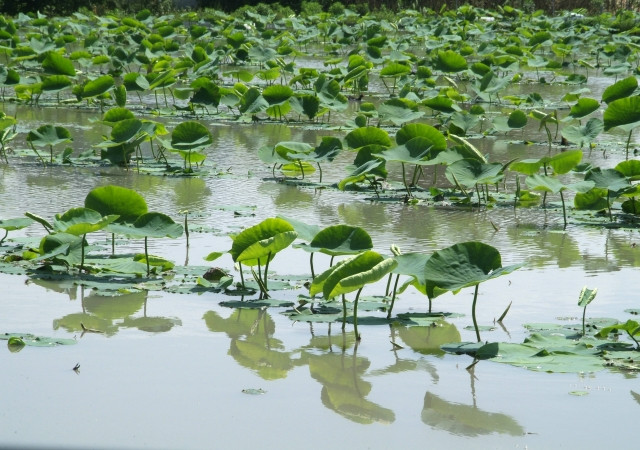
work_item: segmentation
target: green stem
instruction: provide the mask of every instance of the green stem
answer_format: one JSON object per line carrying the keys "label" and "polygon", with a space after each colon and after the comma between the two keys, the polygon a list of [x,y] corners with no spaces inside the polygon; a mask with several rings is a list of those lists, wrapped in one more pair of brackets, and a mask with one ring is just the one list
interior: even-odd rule
{"label": "green stem", "polygon": [[394,285],[393,293],[390,307],[387,315],[387,319],[390,319],[396,297],[397,291],[397,287],[399,280],[399,274],[397,274],[396,279]]}
{"label": "green stem", "polygon": [[357,293],[354,302],[354,308],[353,317],[354,329],[356,340],[356,341],[360,341],[361,337],[358,332],[357,323],[357,309],[359,297],[361,293],[363,288],[360,288]]}
{"label": "green stem", "polygon": [[83,234],[81,242],[81,260],[80,271],[81,273],[84,269],[84,261],[85,253],[84,244],[86,236],[86,234]]}
{"label": "green stem", "polygon": [[312,279],[315,279],[314,267],[313,262],[314,252],[311,252],[310,260],[310,264]]}
{"label": "green stem", "polygon": [[385,292],[385,296],[388,296],[390,291],[390,287],[392,278],[392,273],[389,273],[389,275]]}
{"label": "green stem", "polygon": [[8,235],[8,231],[9,233],[8,229],[5,229],[5,233],[3,237],[2,238],[1,240],[0,238],[0,244],[2,244],[2,243],[6,238]]}
{"label": "green stem", "polygon": [[346,299],[344,294],[342,294],[342,300],[343,312],[342,325],[341,329],[344,331],[345,330],[346,322]]}
{"label": "green stem", "polygon": [[189,247],[189,237],[188,218],[188,213],[185,213],[184,223],[184,227],[186,239],[186,246]]}
{"label": "green stem", "polygon": [[146,235],[144,239],[144,244],[145,256],[147,268],[147,278],[150,274],[150,268],[148,252],[148,238]]}
{"label": "green stem", "polygon": [[408,196],[411,197],[412,195],[408,185],[407,186],[406,178],[405,167],[404,163],[401,163],[402,167],[402,176],[404,185]]}
{"label": "green stem", "polygon": [[582,326],[582,335],[584,336],[586,334],[585,327],[585,323],[586,309],[586,305],[583,309]]}
{"label": "green stem", "polygon": [[319,183],[322,183],[322,170],[321,166],[319,162],[317,162],[317,164],[319,171]]}
{"label": "green stem", "polygon": [[267,294],[268,284],[268,280],[267,278],[269,265],[271,257],[272,252],[269,252],[267,256],[267,260],[265,266],[264,276],[264,280],[265,294]]}
{"label": "green stem", "polygon": [[246,289],[245,284],[244,278],[243,276],[242,265],[240,261],[238,264],[239,265],[239,269],[241,282],[243,289]]}
{"label": "green stem", "polygon": [[632,131],[634,130],[630,130],[627,141],[626,146],[626,156],[625,160],[628,160],[629,151],[629,147],[632,134]]}
{"label": "green stem", "polygon": [[565,203],[563,196],[562,189],[560,192],[560,195],[562,203],[563,212],[564,224],[564,228],[566,228],[567,224],[567,219]]}
{"label": "green stem", "polygon": [[474,297],[472,307],[472,318],[477,339],[478,342],[481,342],[480,334],[476,318],[476,305],[478,293],[479,284],[475,285]]}
{"label": "green stem", "polygon": [[112,256],[116,255],[115,254],[115,235],[116,234],[112,233],[111,248],[112,246]]}

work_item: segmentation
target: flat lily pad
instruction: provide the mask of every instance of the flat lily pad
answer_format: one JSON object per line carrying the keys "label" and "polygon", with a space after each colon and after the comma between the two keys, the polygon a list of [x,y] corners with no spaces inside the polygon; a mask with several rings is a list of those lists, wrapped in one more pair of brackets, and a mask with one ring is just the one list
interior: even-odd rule
{"label": "flat lily pad", "polygon": [[220,302],[221,306],[232,308],[249,309],[259,309],[265,307],[289,307],[293,306],[293,302],[287,300],[283,300],[273,299],[269,298],[269,299],[254,300],[242,301],[226,301]]}

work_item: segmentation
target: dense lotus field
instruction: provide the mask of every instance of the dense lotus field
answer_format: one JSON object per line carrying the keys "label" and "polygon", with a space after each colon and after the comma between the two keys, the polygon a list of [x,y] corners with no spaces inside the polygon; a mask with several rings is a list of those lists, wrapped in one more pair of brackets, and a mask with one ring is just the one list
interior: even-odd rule
{"label": "dense lotus field", "polygon": [[[454,206],[460,208],[526,208],[543,213],[553,200],[561,224],[635,228],[637,224],[640,168],[634,131],[640,123],[640,100],[637,77],[640,60],[640,33],[635,12],[589,17],[579,10],[550,17],[541,13],[527,14],[508,6],[492,11],[465,6],[452,11],[404,11],[389,19],[355,14],[280,17],[248,11],[234,16],[215,11],[189,12],[158,17],[145,10],[133,16],[75,14],[64,18],[37,16],[0,17],[0,87],[5,111],[23,108],[90,111],[97,138],[78,147],[71,131],[60,123],[35,124],[4,112],[0,120],[0,156],[4,165],[18,166],[117,168],[123,172],[178,177],[219,177],[232,168],[216,167],[217,145],[210,125],[246,127],[259,135],[261,126],[276,123],[318,132],[318,142],[284,141],[255,146],[255,163],[269,167],[271,175],[263,181],[339,191],[346,197],[365,194],[370,201]],[[2,217],[3,272],[74,278],[74,282],[114,295],[151,290],[243,295],[229,306],[293,307],[287,314],[296,321],[352,323],[358,340],[358,301],[385,313],[381,320],[419,320],[414,316],[393,317],[395,297],[414,287],[427,297],[428,311],[418,323],[436,323],[444,315],[431,313],[431,301],[440,295],[473,286],[472,319],[478,343],[455,343],[442,347],[447,351],[537,368],[541,352],[560,354],[550,371],[592,371],[608,365],[634,371],[640,325],[633,320],[596,322],[557,328],[531,327],[535,337],[524,344],[482,344],[475,309],[480,284],[511,272],[527,263],[503,266],[498,249],[478,241],[462,242],[427,255],[394,247],[376,252],[367,228],[336,224],[324,229],[293,218],[271,217],[233,234],[231,248],[212,249],[207,261],[229,254],[237,271],[235,278],[231,269],[183,269],[179,283],[165,281],[176,265],[169,258],[148,254],[147,240],[188,237],[190,213],[172,217],[168,211],[149,212],[145,199],[133,190],[109,184],[87,192],[84,199],[51,219],[27,210],[24,217]],[[310,254],[309,277],[289,281],[306,292],[295,303],[270,298],[282,286],[269,278],[269,271],[278,265],[277,254],[292,245]],[[531,150],[526,157],[499,159],[482,149],[492,140],[519,142]],[[118,255],[117,236],[144,241],[144,253]],[[40,226],[43,235],[32,241],[11,240],[9,232]],[[384,280],[386,287],[379,297],[359,299],[364,287]],[[316,274],[312,260],[315,253],[331,255],[331,267]],[[323,167],[348,161],[337,179],[323,178]],[[596,296],[587,288],[579,295],[579,306],[584,309]],[[10,346],[22,346],[30,340],[8,335]],[[621,344],[611,339],[624,331],[628,339]],[[107,233],[111,242],[89,240]]]}

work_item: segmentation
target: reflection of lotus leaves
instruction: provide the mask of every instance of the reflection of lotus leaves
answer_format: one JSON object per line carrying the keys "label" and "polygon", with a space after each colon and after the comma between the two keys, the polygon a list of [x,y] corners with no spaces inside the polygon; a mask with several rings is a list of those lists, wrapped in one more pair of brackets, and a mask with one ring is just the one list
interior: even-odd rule
{"label": "reflection of lotus leaves", "polygon": [[289,353],[285,352],[280,352],[273,350],[269,347],[282,347],[282,343],[274,339],[270,339],[267,347],[264,342],[255,342],[259,339],[253,339],[249,341],[234,340],[231,341],[229,353],[237,362],[243,366],[256,371],[259,376],[266,380],[272,380],[285,378],[288,372],[294,366]]}
{"label": "reflection of lotus leaves", "polygon": [[91,295],[82,300],[86,311],[91,313],[98,317],[110,320],[124,318],[132,315],[140,310],[144,304],[147,298],[147,291],[134,293],[113,297],[95,295]]}
{"label": "reflection of lotus leaves", "polygon": [[271,335],[275,332],[275,324],[269,314],[262,310],[256,309],[237,309],[225,320],[212,310],[204,314],[203,318],[210,331],[215,332],[224,332],[231,338],[238,338],[242,336],[248,336],[255,333],[260,329],[262,329],[261,333]]}
{"label": "reflection of lotus leaves", "polygon": [[178,319],[160,317],[146,317],[132,318],[128,317],[123,320],[122,325],[123,327],[137,328],[142,331],[151,332],[166,332],[171,330],[176,325],[180,326],[183,323]]}
{"label": "reflection of lotus leaves", "polygon": [[49,280],[36,277],[30,277],[30,282],[46,289],[54,292],[63,293],[68,295],[70,300],[76,300],[78,287],[75,279],[61,280]]}
{"label": "reflection of lotus leaves", "polygon": [[211,191],[204,180],[199,177],[185,177],[178,180],[176,180],[175,191],[176,196],[175,203],[184,209],[197,210],[206,208],[207,198],[211,195]]}
{"label": "reflection of lotus leaves", "polygon": [[445,352],[440,349],[441,345],[449,343],[456,343],[461,341],[460,333],[454,325],[444,321],[434,322],[434,326],[403,326],[394,324],[402,341],[415,351],[422,354],[439,355],[444,355]]}
{"label": "reflection of lotus leaves", "polygon": [[321,394],[322,403],[328,408],[348,419],[357,423],[368,424],[376,422],[391,423],[395,420],[395,415],[392,411],[364,398],[371,391],[371,384],[360,377],[370,365],[368,359],[350,357],[340,354],[327,354],[323,355],[310,355],[308,360],[311,376],[324,385]]}
{"label": "reflection of lotus leaves", "polygon": [[59,319],[54,319],[53,324],[53,329],[56,330],[62,328],[69,332],[82,332],[82,323],[86,328],[103,331],[107,335],[114,335],[117,331],[118,327],[113,325],[111,321],[99,318],[90,314],[82,313],[73,313],[65,316]]}
{"label": "reflection of lotus leaves", "polygon": [[473,437],[495,433],[506,434],[513,436],[522,436],[526,431],[511,417],[504,414],[487,412],[470,405],[464,405],[448,402],[431,393],[427,392],[424,399],[424,406],[422,412],[422,421],[426,424],[438,429],[447,431],[457,436],[469,436]]}
{"label": "reflection of lotus leaves", "polygon": [[626,235],[624,236],[611,236],[611,238],[607,240],[607,248],[612,250],[617,260],[620,265],[636,267],[640,266],[640,246],[636,246],[636,242],[629,242],[633,240]]}
{"label": "reflection of lotus leaves", "polygon": [[339,336],[330,336],[332,335],[324,336],[312,336],[309,343],[305,348],[312,348],[322,350],[328,350],[335,346],[346,349],[352,347],[355,342],[355,338],[354,334],[350,333],[343,333]]}
{"label": "reflection of lotus leaves", "polygon": [[551,232],[543,230],[539,227],[534,225],[533,227],[519,226],[521,227],[508,227],[507,232],[517,248],[526,248],[530,253],[533,248],[540,248],[539,253],[534,250],[527,260],[527,265],[532,266],[548,266],[552,260],[556,260],[559,268],[565,268],[583,260],[576,242],[568,233]]}

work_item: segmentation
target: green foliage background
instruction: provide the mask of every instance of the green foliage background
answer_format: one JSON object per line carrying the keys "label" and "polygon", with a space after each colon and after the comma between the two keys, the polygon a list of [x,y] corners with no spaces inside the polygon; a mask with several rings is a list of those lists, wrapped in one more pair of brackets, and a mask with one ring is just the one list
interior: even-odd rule
{"label": "green foliage background", "polygon": [[596,14],[606,11],[615,12],[629,10],[637,10],[640,6],[640,0],[591,0],[587,2],[583,0],[409,0],[390,1],[386,0],[320,0],[314,1],[294,0],[159,0],[57,0],[53,3],[49,0],[0,0],[0,13],[10,15],[39,12],[51,15],[67,15],[80,10],[87,9],[97,14],[103,14],[111,11],[134,12],[147,8],[154,14],[160,15],[173,10],[203,8],[214,8],[231,12],[243,7],[266,8],[284,12],[313,14],[322,10],[337,13],[340,9],[347,7],[357,12],[364,13],[371,11],[396,11],[402,9],[421,9],[426,8],[438,11],[444,7],[448,9],[456,9],[465,4],[483,8],[494,8],[505,5],[509,5],[527,12],[542,10],[549,14],[562,10],[572,10],[585,7],[589,13]]}

